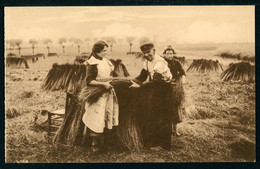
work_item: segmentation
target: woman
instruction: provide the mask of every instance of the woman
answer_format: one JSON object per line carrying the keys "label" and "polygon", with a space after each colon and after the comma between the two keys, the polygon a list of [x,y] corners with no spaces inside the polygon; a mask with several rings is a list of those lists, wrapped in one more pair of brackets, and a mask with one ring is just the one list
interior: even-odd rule
{"label": "woman", "polygon": [[170,45],[166,47],[163,52],[164,59],[168,62],[168,65],[172,74],[172,78],[176,81],[176,80],[180,80],[182,82],[180,83],[185,83],[185,79],[186,75],[184,70],[180,62],[172,57],[174,57],[174,54],[176,54],[174,50],[171,45]]}
{"label": "woman", "polygon": [[85,129],[87,129],[92,140],[91,148],[92,152],[99,152],[104,142],[104,137],[103,132],[105,127],[112,129],[112,127],[118,125],[118,104],[116,96],[114,91],[108,80],[107,82],[103,80],[111,78],[111,74],[114,68],[113,64],[106,58],[108,46],[109,45],[102,41],[97,41],[94,45],[89,59],[85,62],[86,66],[86,78],[87,86],[103,87],[109,91],[105,93],[98,99],[98,101],[92,104],[88,102],[85,103],[85,113],[82,119],[85,125]]}
{"label": "woman", "polygon": [[181,114],[182,104],[184,97],[184,92],[183,85],[181,85],[185,83],[186,74],[180,62],[177,60],[173,58],[175,53],[175,52],[171,45],[169,45],[164,49],[163,54],[164,58],[167,62],[169,67],[172,74],[173,89],[175,97],[174,102],[175,104],[176,102],[177,110],[179,112],[174,113],[173,122],[173,131],[175,131],[175,133],[178,137],[180,135],[177,129],[177,124],[181,122]]}

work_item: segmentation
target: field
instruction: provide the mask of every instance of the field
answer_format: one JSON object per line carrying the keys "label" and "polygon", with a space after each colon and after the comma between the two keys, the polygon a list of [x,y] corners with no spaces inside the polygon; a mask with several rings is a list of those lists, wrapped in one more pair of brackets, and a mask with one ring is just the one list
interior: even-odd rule
{"label": "field", "polygon": [[[76,163],[117,162],[121,163],[130,162],[236,162],[250,162],[255,161],[255,83],[237,82],[225,82],[221,81],[220,76],[221,72],[200,73],[194,72],[186,72],[185,99],[183,117],[183,122],[177,125],[182,136],[174,138],[172,143],[173,147],[172,151],[167,151],[158,147],[140,152],[130,152],[119,150],[112,150],[99,155],[94,155],[83,147],[62,145],[57,145],[52,143],[53,136],[47,136],[47,115],[42,115],[40,110],[54,110],[63,108],[65,103],[65,93],[57,91],[55,92],[47,92],[42,90],[41,86],[48,72],[54,63],[72,63],[77,53],[77,46],[66,47],[66,52],[64,55],[60,46],[55,47],[51,47],[51,52],[57,52],[60,57],[52,57],[40,58],[37,63],[28,62],[30,69],[18,68],[20,69],[5,67],[5,74],[5,159],[7,163]],[[193,59],[218,59],[226,69],[231,62],[237,62],[236,60],[219,58],[214,56],[220,52],[229,51],[239,53],[246,53],[245,55],[254,55],[254,44],[222,44],[204,45],[176,45],[176,51],[178,56],[185,56],[190,65]],[[141,70],[142,64],[141,60],[126,54],[130,46],[118,45],[114,45],[113,52],[109,52],[109,58],[122,59],[132,77],[137,76]],[[44,48],[36,48],[35,53],[45,53],[48,51]],[[22,54],[31,54],[31,48],[22,50]],[[90,52],[90,47],[85,46],[80,50],[83,52]],[[158,45],[157,51],[160,55],[164,45]],[[10,52],[18,54],[16,50],[11,51],[7,50],[6,54]],[[134,46],[132,50],[139,51],[138,47]],[[184,66],[186,71],[188,66]]]}

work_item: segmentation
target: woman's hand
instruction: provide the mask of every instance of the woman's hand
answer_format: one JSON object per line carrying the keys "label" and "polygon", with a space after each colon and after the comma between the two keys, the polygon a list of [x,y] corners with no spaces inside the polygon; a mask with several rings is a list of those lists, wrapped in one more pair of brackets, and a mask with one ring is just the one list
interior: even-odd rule
{"label": "woman's hand", "polygon": [[111,81],[111,80],[107,82],[103,82],[104,87],[107,89],[109,89],[113,87],[110,83]]}

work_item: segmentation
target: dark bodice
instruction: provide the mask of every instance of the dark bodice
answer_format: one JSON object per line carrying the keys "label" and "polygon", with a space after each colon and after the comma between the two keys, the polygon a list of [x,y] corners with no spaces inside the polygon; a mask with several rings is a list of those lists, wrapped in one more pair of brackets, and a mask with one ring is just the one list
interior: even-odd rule
{"label": "dark bodice", "polygon": [[181,77],[182,75],[186,75],[184,70],[181,64],[178,60],[174,59],[171,60],[165,59],[167,61],[168,65],[169,68],[172,74],[172,77],[176,79],[177,78]]}

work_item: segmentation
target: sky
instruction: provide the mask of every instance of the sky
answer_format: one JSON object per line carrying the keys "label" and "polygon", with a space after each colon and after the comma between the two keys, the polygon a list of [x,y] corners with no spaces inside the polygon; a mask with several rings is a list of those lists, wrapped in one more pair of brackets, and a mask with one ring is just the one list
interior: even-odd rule
{"label": "sky", "polygon": [[255,6],[123,6],[104,6],[102,7],[5,7],[5,39],[22,39],[24,43],[32,39],[52,39],[54,43],[58,43],[58,39],[62,37],[70,38],[73,37],[82,39],[84,41],[85,38],[101,38],[105,36],[112,36],[116,39],[120,38],[125,40],[127,36],[135,36],[137,41],[141,37],[146,36],[152,41],[157,41],[157,42],[170,40],[176,43],[255,43]]}

